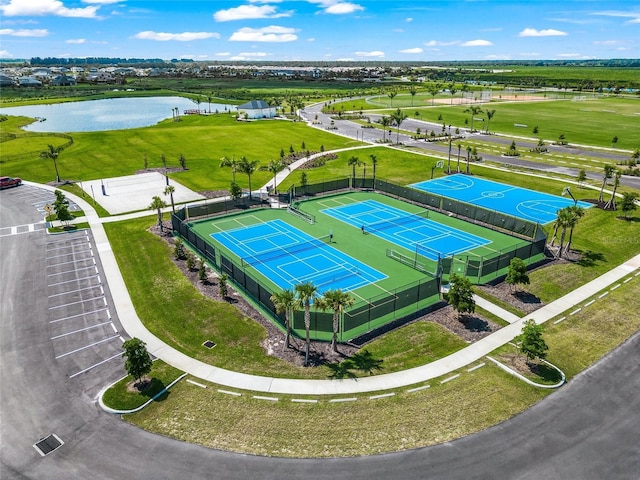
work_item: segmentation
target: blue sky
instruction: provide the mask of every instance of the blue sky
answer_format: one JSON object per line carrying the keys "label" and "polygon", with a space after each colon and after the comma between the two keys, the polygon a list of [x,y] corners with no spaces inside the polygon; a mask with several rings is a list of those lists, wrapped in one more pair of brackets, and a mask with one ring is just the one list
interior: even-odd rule
{"label": "blue sky", "polygon": [[374,60],[401,61],[632,58],[640,58],[640,3],[625,1],[536,1],[470,0],[466,1],[326,0],[238,0],[234,1],[144,0],[0,0],[0,58],[61,57],[85,57],[190,58],[196,60],[327,61]]}

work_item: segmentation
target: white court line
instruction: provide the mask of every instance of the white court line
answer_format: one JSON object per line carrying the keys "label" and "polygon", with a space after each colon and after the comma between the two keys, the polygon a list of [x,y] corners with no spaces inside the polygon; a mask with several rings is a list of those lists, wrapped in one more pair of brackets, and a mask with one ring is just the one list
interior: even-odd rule
{"label": "white court line", "polygon": [[114,339],[119,338],[119,334],[114,336],[110,337],[79,348],[69,352],[56,356],[55,359],[59,359],[72,354],[79,352],[100,344],[105,343],[109,341]]}
{"label": "white court line", "polygon": [[99,296],[97,297],[93,297],[88,299],[84,299],[79,301],[60,305],[59,306],[49,307],[49,310],[53,310],[55,309],[62,308],[73,305],[81,304],[89,301],[96,300],[101,298],[105,298],[103,296]]}
{"label": "white court line", "polygon": [[47,285],[50,287],[79,281],[98,277],[98,283],[102,283],[99,280],[99,275],[92,275],[92,276],[73,279],[68,281],[60,282]]}
{"label": "white court line", "polygon": [[84,328],[58,335],[50,338],[52,340],[58,339],[67,336],[86,331],[106,325],[112,323],[111,321],[107,321],[99,324],[93,325],[89,327]]}
{"label": "white court line", "polygon": [[49,323],[55,323],[66,320],[79,317],[90,314],[97,313],[107,310],[109,309],[105,308],[101,308],[96,310],[88,312],[83,312],[79,314],[74,315],[50,321]]}
{"label": "white court line", "polygon": [[111,360],[116,358],[121,357],[122,353],[119,353],[109,358],[91,366],[83,370],[69,376],[69,378],[73,378],[92,369],[101,365]]}

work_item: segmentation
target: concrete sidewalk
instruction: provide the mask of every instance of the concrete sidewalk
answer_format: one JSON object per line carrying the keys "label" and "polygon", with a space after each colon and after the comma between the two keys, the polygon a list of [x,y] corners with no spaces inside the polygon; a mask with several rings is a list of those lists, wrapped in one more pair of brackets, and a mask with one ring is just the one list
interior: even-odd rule
{"label": "concrete sidewalk", "polygon": [[[483,299],[479,305],[504,319],[511,324],[464,349],[431,363],[400,372],[353,379],[333,380],[310,380],[275,378],[243,374],[216,367],[188,357],[151,334],[142,323],[137,315],[103,227],[103,221],[89,204],[77,196],[67,193],[67,195],[82,207],[91,226],[106,279],[110,288],[118,317],[128,335],[139,338],[145,342],[150,353],[182,371],[198,378],[231,388],[272,393],[304,395],[340,395],[379,391],[404,387],[437,378],[478,361],[495,349],[514,339],[521,332],[523,321],[533,318],[539,325],[574,308],[615,283],[640,267],[640,254],[563,297],[520,319]],[[54,189],[47,186],[31,184],[46,189]],[[153,215],[153,212],[140,212],[140,214]]]}

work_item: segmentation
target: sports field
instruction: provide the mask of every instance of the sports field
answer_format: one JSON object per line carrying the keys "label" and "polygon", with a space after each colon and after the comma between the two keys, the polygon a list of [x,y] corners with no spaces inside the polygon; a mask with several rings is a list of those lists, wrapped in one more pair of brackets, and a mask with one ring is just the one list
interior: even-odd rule
{"label": "sports field", "polygon": [[[202,247],[206,242],[209,258],[238,285],[269,312],[275,311],[269,297],[274,293],[309,280],[317,287],[319,295],[330,289],[348,291],[357,303],[345,313],[342,340],[346,340],[396,319],[402,318],[439,301],[438,261],[460,254],[474,259],[477,263],[514,251],[525,243],[520,239],[434,211],[427,212],[422,208],[382,194],[367,192],[337,194],[303,201],[295,206],[306,215],[300,215],[285,209],[259,209],[191,222],[188,227],[197,237],[194,242]],[[314,338],[328,339],[331,332],[331,312],[313,312],[311,332]],[[298,333],[305,332],[300,312],[296,312],[293,324]]]}
{"label": "sports field", "polygon": [[[461,174],[457,174],[410,185],[414,188],[486,208],[517,217],[526,220],[544,224],[550,223],[556,219],[558,210],[574,204],[573,199],[548,194],[510,185]],[[583,208],[590,208],[591,204],[580,201],[576,204]]]}

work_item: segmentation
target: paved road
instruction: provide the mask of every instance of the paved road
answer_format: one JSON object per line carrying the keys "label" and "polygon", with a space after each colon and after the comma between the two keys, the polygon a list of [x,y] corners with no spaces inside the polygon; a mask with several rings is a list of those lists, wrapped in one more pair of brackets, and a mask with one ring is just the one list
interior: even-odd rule
{"label": "paved road", "polygon": [[[54,358],[60,354],[51,334],[50,285],[44,272],[49,261],[47,247],[52,238],[35,230],[0,237],[1,267],[0,291],[3,299],[0,303],[0,411],[2,426],[0,430],[0,478],[5,479],[173,479],[300,479],[372,478],[443,479],[493,478],[510,479],[638,479],[640,471],[640,362],[640,333],[636,335],[620,349],[527,412],[493,428],[460,440],[433,447],[393,454],[370,457],[317,460],[294,460],[256,457],[216,451],[175,441],[145,432],[99,410],[93,400],[98,386],[120,376],[122,367],[110,362],[70,379],[72,370],[86,360],[83,355],[69,365],[66,358]],[[0,228],[39,223],[41,216],[22,201],[3,191],[0,195]],[[50,432],[56,434],[66,443],[47,457],[41,457],[31,445]]]}
{"label": "paved road", "polygon": [[[487,161],[522,167],[530,169],[576,177],[580,169],[539,163],[514,157],[509,158],[482,152],[482,157]],[[379,129],[366,129],[355,123],[347,120],[337,120],[333,125],[336,129],[331,132],[362,141],[369,142],[379,142],[383,137],[383,132]],[[388,132],[384,133],[385,138],[390,138],[395,142],[397,138],[403,145],[414,147],[444,158],[448,158],[448,145],[442,142],[429,142],[414,140],[408,135],[400,133],[399,138],[395,127],[390,127]],[[609,160],[613,163],[628,159],[627,155],[601,150],[592,150],[577,146],[549,146],[550,152],[557,154],[586,155]],[[316,121],[315,127],[324,129],[331,125],[331,116],[321,113],[322,104],[317,104],[304,108],[303,117],[311,122]],[[418,127],[423,131],[429,130],[441,131],[442,125],[425,122],[409,116],[402,125],[402,130],[415,132]],[[496,135],[470,134],[463,128],[461,133],[505,149],[511,143],[512,139]],[[622,176],[620,183],[640,190],[640,177]],[[602,180],[602,174],[599,170],[587,171],[587,176],[590,180],[598,182]],[[536,146],[537,142],[523,140],[517,143],[520,148],[528,149]],[[373,122],[382,116],[377,114],[367,114]],[[457,149],[451,155],[453,165],[457,158]],[[466,153],[462,152],[463,161]]]}

